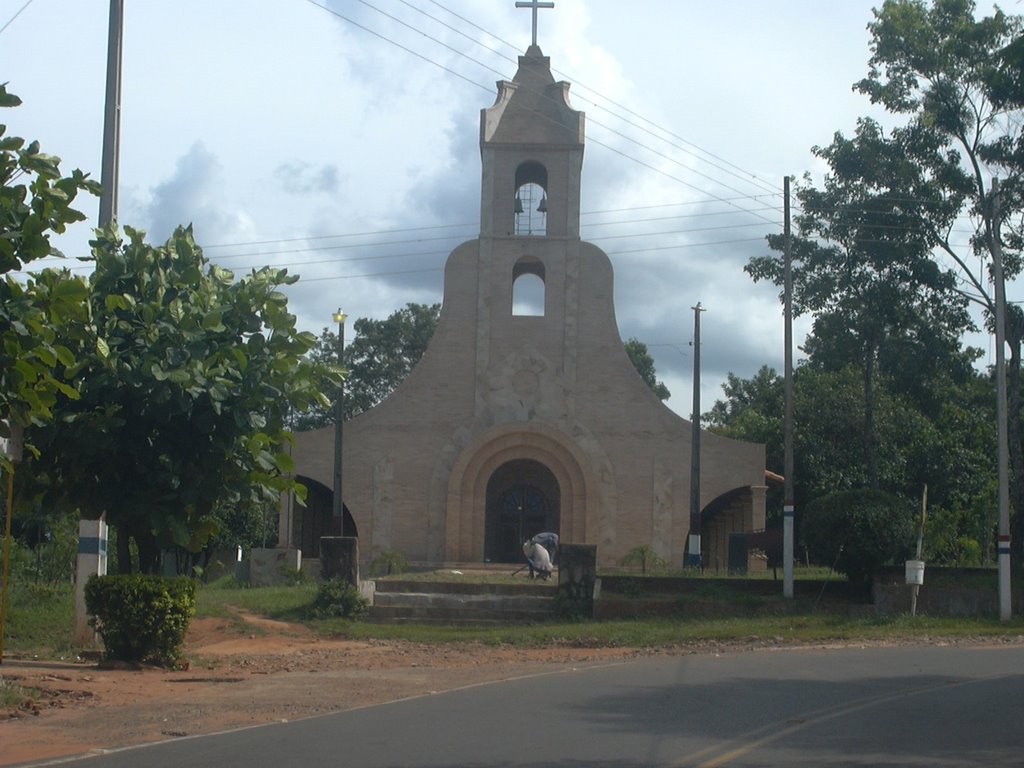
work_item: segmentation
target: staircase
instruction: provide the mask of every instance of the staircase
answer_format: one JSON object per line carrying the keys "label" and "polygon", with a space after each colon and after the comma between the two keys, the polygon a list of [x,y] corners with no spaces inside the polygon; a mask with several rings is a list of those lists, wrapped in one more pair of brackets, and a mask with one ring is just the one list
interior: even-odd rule
{"label": "staircase", "polygon": [[444,582],[388,579],[375,582],[368,621],[380,623],[406,623],[477,626],[541,622],[554,618],[557,589],[554,582],[492,583]]}

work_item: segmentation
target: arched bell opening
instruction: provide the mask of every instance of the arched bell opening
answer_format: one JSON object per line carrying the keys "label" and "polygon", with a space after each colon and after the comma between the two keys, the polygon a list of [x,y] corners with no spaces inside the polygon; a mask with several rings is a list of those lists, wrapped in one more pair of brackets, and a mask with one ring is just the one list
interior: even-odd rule
{"label": "arched bell opening", "polygon": [[545,167],[534,161],[527,161],[517,167],[515,177],[515,208],[514,235],[545,236],[547,227],[547,197],[548,175]]}

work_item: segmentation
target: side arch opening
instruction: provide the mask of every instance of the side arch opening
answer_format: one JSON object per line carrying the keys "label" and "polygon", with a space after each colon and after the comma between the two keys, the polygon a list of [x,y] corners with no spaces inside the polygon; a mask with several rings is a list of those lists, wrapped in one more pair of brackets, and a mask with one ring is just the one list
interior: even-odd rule
{"label": "side arch opening", "polygon": [[544,265],[538,258],[526,256],[518,260],[513,268],[512,279],[512,298],[511,303],[513,316],[544,316],[545,311],[546,286]]}

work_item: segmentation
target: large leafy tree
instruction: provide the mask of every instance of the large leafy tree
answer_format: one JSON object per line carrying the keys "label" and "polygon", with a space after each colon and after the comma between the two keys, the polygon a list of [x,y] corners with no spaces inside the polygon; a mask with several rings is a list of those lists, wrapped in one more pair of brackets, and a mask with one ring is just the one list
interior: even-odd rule
{"label": "large leafy tree", "polygon": [[154,571],[161,550],[175,545],[197,550],[216,529],[216,513],[226,506],[263,504],[294,485],[284,418],[289,408],[303,409],[323,398],[316,385],[326,373],[305,357],[316,341],[313,334],[298,332],[280,287],[296,281],[283,270],[263,268],[236,280],[233,273],[208,263],[188,230],[180,227],[163,247],[148,245],[143,233],[126,228],[127,242],[114,230],[102,230],[93,244],[95,269],[89,284],[95,343],[80,350],[80,359],[68,372],[75,380],[77,398],[59,402],[56,422],[33,431],[42,455],[29,465],[37,485],[45,487],[49,503],[61,503],[92,519],[102,514],[118,530],[119,568],[129,568],[129,539],[136,541],[141,571]]}
{"label": "large leafy tree", "polygon": [[[864,381],[864,452],[869,484],[885,485],[876,427],[874,386],[880,375],[893,395],[910,398],[916,410],[934,424],[949,416],[939,395],[947,386],[968,387],[971,352],[959,350],[957,335],[964,330],[963,311],[972,302],[991,322],[995,309],[990,270],[999,222],[991,193],[993,176],[1002,177],[1001,215],[1005,224],[1002,254],[1007,276],[1016,276],[1021,270],[1022,161],[1024,114],[1019,86],[1021,19],[996,10],[990,17],[977,18],[972,0],[887,0],[874,14],[868,76],[853,86],[893,116],[894,129],[870,120],[860,121],[853,139],[838,133],[830,146],[814,152],[829,164],[830,174],[819,187],[807,182],[798,192],[801,213],[793,249],[797,259],[795,287],[797,309],[815,313],[815,331],[806,348],[825,371],[839,371],[844,363],[856,367]],[[1010,435],[1013,464],[1013,495],[1018,521],[1024,513],[1024,454],[1021,449],[1021,345],[1024,340],[1024,315],[1013,307],[1005,331],[1009,347]],[[779,257],[766,257],[749,265],[754,276],[777,280],[780,274]],[[1013,536],[1018,555],[1024,551],[1020,534]]]}
{"label": "large leafy tree", "polygon": [[[817,363],[834,372],[851,365],[862,373],[862,422],[857,432],[862,436],[866,483],[873,488],[880,484],[875,413],[875,382],[880,366],[888,363],[895,369],[925,373],[924,368],[959,351],[959,335],[971,325],[964,298],[957,293],[952,271],[940,268],[932,258],[930,237],[917,224],[923,216],[947,232],[955,220],[960,203],[949,197],[930,169],[912,161],[913,148],[931,140],[914,128],[899,129],[887,137],[875,121],[861,120],[852,140],[837,133],[831,146],[812,150],[829,164],[830,172],[820,189],[807,182],[796,191],[802,213],[797,218],[798,237],[793,241],[795,313],[809,312],[816,318],[810,342]],[[755,278],[782,283],[782,236],[768,238],[776,254],[753,258],[746,269]]]}
{"label": "large leafy tree", "polygon": [[[55,371],[74,362],[70,349],[58,340],[69,324],[84,322],[88,316],[85,282],[65,272],[50,271],[29,279],[17,280],[9,273],[21,270],[40,258],[61,255],[51,241],[51,235],[63,233],[69,224],[85,219],[83,214],[72,207],[79,193],[98,194],[98,186],[79,170],[63,177],[59,158],[42,152],[39,144],[6,133],[6,126],[0,125],[0,302],[0,436],[9,436],[9,425],[25,427],[50,420],[58,396],[75,397],[75,392]],[[0,84],[0,108],[14,108],[22,102]],[[6,458],[0,455],[0,463],[6,464]]]}
{"label": "large leafy tree", "polygon": [[[927,234],[937,254],[937,262],[951,265],[960,281],[956,290],[983,309],[990,319],[995,315],[994,292],[990,280],[991,258],[995,249],[999,218],[1008,225],[1002,253],[1006,277],[1018,276],[1022,268],[1020,227],[1024,202],[1024,143],[1024,101],[1020,97],[1020,42],[1023,20],[996,9],[992,16],[977,19],[971,0],[936,0],[930,7],[919,0],[888,0],[874,16],[869,76],[854,86],[931,141],[935,149],[913,152],[911,159],[930,170],[950,200],[962,202],[960,213],[969,220],[973,233],[968,248],[956,244],[964,239],[927,216],[919,216],[918,228]],[[1024,315],[1013,306],[1004,330],[1009,350],[1008,375],[1010,449],[1013,468],[1011,493],[1015,509],[1014,560],[1018,564],[1024,551],[1024,457],[1021,418],[1021,349],[1024,342]],[[1004,184],[998,212],[992,202],[991,179],[1001,176]]]}
{"label": "large leafy tree", "polygon": [[[876,394],[879,488],[889,493],[918,498],[924,484],[928,485],[932,519],[942,516],[953,541],[961,537],[977,542],[979,550],[987,551],[992,541],[991,517],[981,514],[976,500],[989,497],[989,486],[994,480],[993,456],[995,437],[993,426],[994,407],[989,380],[973,371],[966,380],[952,376],[931,381],[927,394],[902,393],[889,376],[880,377]],[[863,392],[860,372],[852,365],[835,371],[816,364],[813,358],[797,368],[794,378],[795,433],[794,476],[798,516],[812,500],[839,491],[854,490],[868,486],[863,441],[857,437],[862,426]],[[728,437],[766,443],[768,468],[782,473],[782,417],[783,379],[767,366],[747,380],[731,375],[723,386],[724,395],[706,415],[711,430]],[[769,497],[771,517],[781,514],[781,498]]]}

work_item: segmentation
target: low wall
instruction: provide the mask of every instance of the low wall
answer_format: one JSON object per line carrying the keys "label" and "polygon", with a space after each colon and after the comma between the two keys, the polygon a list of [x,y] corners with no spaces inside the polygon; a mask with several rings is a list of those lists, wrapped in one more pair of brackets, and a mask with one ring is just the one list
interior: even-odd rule
{"label": "low wall", "polygon": [[[936,617],[998,618],[999,614],[998,570],[993,568],[925,568],[924,583],[919,589],[916,613]],[[875,577],[873,588],[873,600],[877,614],[883,616],[910,613],[912,587],[906,584],[904,568],[885,568]],[[1017,582],[1011,586],[1011,609],[1013,614],[1019,616],[1024,608],[1024,585]]]}
{"label": "low wall", "polygon": [[800,581],[794,583],[794,600],[782,597],[782,581],[759,579],[723,579],[668,577],[647,577],[608,575],[600,577],[594,605],[594,619],[603,619],[670,617],[721,618],[740,616],[782,615],[817,610],[830,613],[869,615],[873,612],[869,593],[862,587],[839,581]]}

